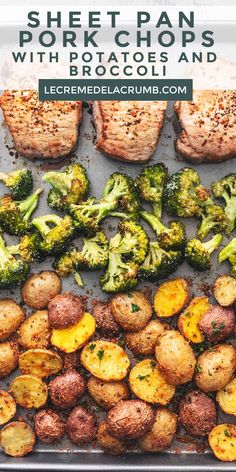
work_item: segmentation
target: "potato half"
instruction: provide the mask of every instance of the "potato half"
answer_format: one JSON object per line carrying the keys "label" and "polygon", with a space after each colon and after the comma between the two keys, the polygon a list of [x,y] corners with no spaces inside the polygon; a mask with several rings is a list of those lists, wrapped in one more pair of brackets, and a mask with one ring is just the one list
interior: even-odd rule
{"label": "potato half", "polygon": [[46,384],[39,378],[35,376],[29,375],[23,375],[15,378],[11,385],[10,391],[14,398],[17,404],[25,408],[40,408],[46,403],[48,395],[48,389]]}
{"label": "potato half", "polygon": [[118,345],[114,343],[101,340],[91,342],[84,347],[81,354],[81,362],[84,367],[93,375],[98,378],[105,381],[117,380],[121,380],[126,377],[130,364],[129,358],[123,349]]}
{"label": "potato half", "polygon": [[225,423],[227,424],[220,424],[213,428],[209,435],[209,443],[212,450],[214,454],[219,460],[224,461],[230,461],[228,462],[236,461],[236,425]]}
{"label": "potato half", "polygon": [[0,425],[2,425],[6,423],[11,420],[14,416],[16,412],[16,405],[15,401],[11,395],[7,392],[2,390],[0,390]]}
{"label": "potato half", "polygon": [[68,353],[76,351],[86,343],[87,343],[94,333],[96,328],[96,323],[94,317],[86,312],[77,324],[71,327],[63,329],[52,329],[51,343],[62,351]]}
{"label": "potato half", "polygon": [[228,414],[235,415],[236,417],[236,378],[233,378],[224,388],[217,392],[216,399],[216,400],[223,411]]}
{"label": "potato half", "polygon": [[233,277],[229,275],[224,275],[217,277],[217,278],[214,283],[213,288],[213,292],[214,296],[218,303],[222,306],[229,306],[233,304],[236,300],[236,279]]}
{"label": "potato half", "polygon": [[154,309],[158,317],[165,318],[174,316],[182,311],[185,306],[186,306],[190,299],[190,293],[189,286],[187,282],[184,278],[177,278],[175,279],[169,280],[161,284],[158,288],[154,298]]}
{"label": "potato half", "polygon": [[195,378],[195,382],[198,388],[204,392],[209,392],[218,391],[225,387],[230,381],[233,376],[236,365],[236,354],[235,350],[233,346],[229,344],[219,344],[203,352],[198,358],[196,368]]}
{"label": "potato half", "polygon": [[175,394],[175,386],[170,385],[166,382],[155,361],[151,359],[145,359],[134,366],[131,371],[129,376],[129,380],[131,389],[136,396],[142,400],[153,404],[158,403],[162,405],[167,405]]}
{"label": "potato half", "polygon": [[19,368],[23,374],[27,374],[34,375],[40,377],[47,377],[57,373],[61,370],[63,365],[61,357],[56,353],[52,351],[45,349],[31,349],[22,353],[19,357]]}
{"label": "potato half", "polygon": [[34,433],[32,429],[29,425],[24,422],[16,421],[17,422],[12,422],[7,425],[1,430],[0,437],[0,444],[6,454],[15,457],[22,457],[26,455],[32,451],[35,443],[35,437]]}
{"label": "potato half", "polygon": [[204,341],[204,336],[199,328],[199,324],[203,315],[210,309],[211,305],[207,297],[194,297],[184,311],[179,317],[178,322],[178,327],[182,335],[189,341],[195,343],[199,343]]}
{"label": "potato half", "polygon": [[25,318],[25,314],[21,307],[14,300],[10,299],[1,299],[0,302],[0,342],[6,339],[14,333],[20,326],[24,322]]}
{"label": "potato half", "polygon": [[47,310],[39,310],[26,319],[27,320],[23,323],[18,331],[18,343],[26,349],[47,348],[49,344],[51,331],[48,320],[48,314]]}

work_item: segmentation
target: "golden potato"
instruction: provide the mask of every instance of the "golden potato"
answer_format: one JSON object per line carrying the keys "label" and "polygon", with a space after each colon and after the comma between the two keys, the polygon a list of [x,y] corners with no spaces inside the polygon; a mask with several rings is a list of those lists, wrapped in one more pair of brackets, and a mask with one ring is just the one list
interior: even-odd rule
{"label": "golden potato", "polygon": [[114,343],[101,340],[91,342],[84,347],[81,354],[81,362],[84,367],[93,375],[101,380],[107,381],[116,380],[121,380],[125,378],[127,374],[130,364],[129,358],[122,348],[118,345]]}
{"label": "golden potato", "polygon": [[1,430],[0,435],[0,444],[6,454],[15,457],[22,457],[26,455],[32,451],[35,443],[35,437],[34,433],[32,429],[29,425],[22,421],[16,421],[8,424]]}
{"label": "golden potato", "polygon": [[40,408],[46,403],[48,395],[48,389],[46,384],[39,378],[35,376],[29,375],[23,375],[16,377],[13,381],[11,385],[10,391],[14,398],[17,404],[25,408]]}
{"label": "golden potato", "polygon": [[23,310],[14,300],[8,299],[1,299],[0,302],[0,341],[3,341],[15,333],[25,319],[25,314]]}
{"label": "golden potato", "polygon": [[172,412],[166,408],[162,407],[156,409],[155,416],[155,420],[151,430],[144,436],[138,440],[138,444],[141,449],[147,452],[157,452],[161,451],[165,449],[170,445],[174,438],[177,428],[177,416]]}
{"label": "golden potato", "polygon": [[223,411],[228,414],[235,415],[236,417],[236,377],[234,377],[224,388],[218,391],[216,396],[216,400]]}
{"label": "golden potato", "polygon": [[17,343],[13,342],[3,342],[5,343],[0,343],[0,379],[5,377],[9,375],[10,373],[16,369],[18,365],[19,351]]}
{"label": "golden potato", "polygon": [[174,316],[182,311],[189,301],[191,296],[188,283],[184,278],[175,278],[175,279],[164,281],[158,288],[154,298],[154,309],[157,316],[163,318],[170,317]]}
{"label": "golden potato", "polygon": [[68,328],[60,329],[53,329],[51,337],[51,343],[62,351],[66,353],[70,353],[74,352],[88,342],[95,332],[96,327],[96,323],[94,317],[86,312],[76,325],[72,326]]}
{"label": "golden potato", "polygon": [[21,292],[23,301],[29,306],[35,309],[42,309],[47,307],[51,299],[62,291],[62,286],[61,279],[57,273],[53,271],[42,271],[41,273],[35,274],[30,275],[23,284]]}
{"label": "golden potato", "polygon": [[228,384],[232,377],[236,366],[236,357],[235,350],[232,345],[226,344],[220,344],[222,345],[217,345],[203,352],[198,358],[197,365],[196,364],[195,382],[199,389],[205,392],[209,392],[221,390],[223,388]]}
{"label": "golden potato", "polygon": [[98,443],[102,449],[106,452],[114,455],[118,455],[122,454],[125,450],[125,443],[118,439],[110,435],[107,430],[107,425],[105,421],[103,421],[98,427],[97,435],[96,438]]}
{"label": "golden potato", "polygon": [[0,391],[0,425],[2,425],[10,421],[14,416],[16,412],[16,404],[13,398],[8,392],[1,390]]}
{"label": "golden potato", "polygon": [[47,377],[57,373],[61,370],[63,365],[61,357],[56,353],[52,351],[44,349],[31,349],[22,353],[19,357],[19,368],[23,374],[29,374],[34,375],[40,377]]}
{"label": "golden potato", "polygon": [[155,353],[158,365],[167,382],[172,385],[180,385],[188,382],[192,380],[196,363],[193,351],[190,345],[178,331],[173,330],[169,330],[158,338]]}
{"label": "golden potato", "polygon": [[47,348],[49,344],[50,339],[51,331],[48,320],[48,314],[47,310],[38,310],[33,314],[25,320],[18,331],[18,341],[20,345],[26,349],[43,348]]}
{"label": "golden potato", "polygon": [[175,394],[175,386],[170,385],[166,382],[155,361],[151,359],[145,359],[137,364],[132,368],[129,376],[129,380],[131,389],[136,396],[142,400],[153,404],[158,403],[162,405],[167,405]]}
{"label": "golden potato", "polygon": [[214,283],[213,288],[213,293],[215,298],[220,305],[225,307],[228,306],[232,305],[236,300],[236,279],[233,277],[229,275],[224,275],[217,277],[217,278]]}
{"label": "golden potato", "polygon": [[236,425],[225,423],[227,424],[222,424],[215,426],[212,430],[209,435],[209,443],[212,450],[214,454],[219,460],[224,461],[233,462],[231,461],[236,461]]}
{"label": "golden potato", "polygon": [[127,332],[125,336],[125,342],[127,346],[134,354],[139,355],[144,355],[142,356],[150,355],[155,353],[155,348],[157,341],[158,337],[162,334],[168,329],[168,325],[166,323],[162,323],[157,320],[151,320],[142,330],[135,332]]}
{"label": "golden potato", "polygon": [[138,291],[133,291],[129,293],[120,293],[113,296],[111,300],[111,310],[113,316],[117,322],[124,330],[137,332],[146,326],[152,315],[152,307],[149,301],[143,293]]}
{"label": "golden potato", "polygon": [[194,297],[184,311],[179,317],[178,322],[178,327],[182,335],[189,341],[195,343],[199,343],[204,341],[204,335],[200,330],[199,326],[201,319],[206,312],[210,309],[211,305],[207,297]]}
{"label": "golden potato", "polygon": [[102,408],[105,410],[108,410],[118,403],[121,400],[125,400],[129,398],[130,394],[129,389],[127,385],[124,381],[111,381],[105,382],[93,376],[91,376],[88,381],[87,385],[88,391],[93,400]]}

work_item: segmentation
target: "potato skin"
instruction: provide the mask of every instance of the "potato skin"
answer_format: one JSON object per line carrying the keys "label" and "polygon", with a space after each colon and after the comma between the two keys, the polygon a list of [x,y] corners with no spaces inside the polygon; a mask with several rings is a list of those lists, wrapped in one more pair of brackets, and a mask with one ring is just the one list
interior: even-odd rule
{"label": "potato skin", "polygon": [[173,439],[176,432],[177,426],[177,415],[166,408],[161,407],[157,409],[155,415],[155,420],[151,430],[144,436],[138,440],[138,444],[140,448],[144,451],[149,452],[157,452],[161,451],[166,448],[170,445]]}
{"label": "potato skin", "polygon": [[204,393],[197,390],[192,390],[194,391],[189,392],[182,398],[180,402],[179,415],[179,419],[180,423],[184,426],[188,433],[194,436],[204,436],[210,433],[211,430],[215,427],[217,418],[216,407],[214,401]]}
{"label": "potato skin", "polygon": [[80,373],[75,370],[69,370],[64,373],[54,378],[49,384],[49,389],[50,397],[52,402],[56,407],[61,409],[74,407],[76,405],[77,401],[84,393],[86,389],[86,383],[84,377]]}
{"label": "potato skin", "polygon": [[158,338],[155,353],[158,365],[167,382],[172,385],[180,385],[188,382],[192,380],[196,363],[193,351],[189,344],[179,332],[174,330],[169,330]]}
{"label": "potato skin", "polygon": [[3,341],[15,333],[20,326],[25,320],[25,314],[22,308],[13,300],[5,298],[0,300],[0,341]]}
{"label": "potato skin", "polygon": [[96,433],[96,421],[94,416],[83,407],[80,406],[73,409],[70,414],[67,420],[66,424],[66,428],[68,435],[70,439],[73,443],[78,445],[90,443],[95,437]]}
{"label": "potato skin", "polygon": [[85,310],[85,303],[83,297],[80,297],[68,292],[64,292],[66,293],[58,294],[48,303],[48,313],[49,325],[54,329],[64,329],[73,326],[77,324],[84,314]]}
{"label": "potato skin", "polygon": [[88,381],[87,385],[88,391],[93,400],[102,408],[105,410],[108,410],[115,406],[120,400],[126,400],[130,398],[130,393],[127,384],[123,381],[115,381],[105,382],[93,376],[91,376]]}
{"label": "potato skin", "polygon": [[228,337],[234,332],[235,324],[235,315],[234,311],[230,308],[226,308],[216,305],[211,307],[211,309],[206,312],[201,319],[200,324],[200,329],[206,337],[210,342],[219,342],[226,339]]}
{"label": "potato skin", "polygon": [[120,326],[125,330],[134,332],[138,331],[142,329],[146,326],[152,315],[152,307],[150,303],[146,297],[142,292],[138,291],[133,291],[129,293],[121,293],[116,295],[112,297],[111,302],[111,307],[112,313],[115,319]]}
{"label": "potato skin", "polygon": [[62,284],[61,279],[56,272],[52,271],[43,271],[37,274],[33,274],[28,277],[22,286],[21,293],[23,301],[29,306],[35,309],[43,309],[47,307],[51,299],[61,292],[62,288]]}
{"label": "potato skin", "polygon": [[127,332],[125,336],[125,341],[127,346],[134,354],[139,355],[144,355],[142,356],[150,355],[155,353],[155,348],[157,341],[158,337],[162,334],[168,329],[168,325],[166,323],[162,323],[157,320],[151,320],[142,330],[135,332]]}
{"label": "potato skin", "polygon": [[97,330],[106,335],[118,335],[121,329],[117,322],[112,314],[110,302],[105,302],[99,301],[97,302],[96,302],[92,309],[92,316],[95,317]]}
{"label": "potato skin", "polygon": [[218,303],[222,306],[228,306],[233,305],[233,304],[236,300],[236,279],[233,277],[229,275],[224,275],[217,277],[217,278],[214,283],[213,288],[213,292],[214,296]]}
{"label": "potato skin", "polygon": [[220,344],[222,345],[217,345],[210,349],[203,352],[198,358],[196,371],[195,376],[195,382],[197,386],[201,391],[206,392],[210,392],[217,391],[225,387],[232,377],[236,366],[236,355],[235,350],[232,345],[226,344]]}
{"label": "potato skin", "polygon": [[135,439],[140,437],[147,433],[151,428],[154,422],[155,415],[153,410],[151,406],[141,400],[129,400],[123,401],[123,400],[118,403],[108,412],[107,419],[107,430],[110,435],[122,440],[129,439]]}
{"label": "potato skin", "polygon": [[117,438],[113,437],[108,433],[106,421],[103,421],[98,427],[98,429],[96,438],[98,443],[102,449],[106,452],[114,455],[118,455],[122,454],[125,450],[125,444]]}
{"label": "potato skin", "polygon": [[47,310],[38,310],[25,320],[18,331],[18,341],[20,345],[26,349],[43,348],[48,348],[49,344],[51,332],[48,320],[48,314]]}
{"label": "potato skin", "polygon": [[60,416],[54,411],[49,409],[40,411],[35,414],[34,421],[34,427],[35,433],[41,442],[46,443],[51,443],[55,441],[60,440],[64,434],[65,430],[65,425]]}
{"label": "potato skin", "polygon": [[13,342],[6,342],[4,343],[0,343],[0,379],[4,378],[7,376],[17,368],[18,364],[19,353],[19,349],[17,343]]}

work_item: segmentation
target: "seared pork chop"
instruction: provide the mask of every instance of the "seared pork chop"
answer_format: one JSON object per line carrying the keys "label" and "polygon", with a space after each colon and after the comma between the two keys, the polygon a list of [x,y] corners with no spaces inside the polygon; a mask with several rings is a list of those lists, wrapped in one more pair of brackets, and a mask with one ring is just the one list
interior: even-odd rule
{"label": "seared pork chop", "polygon": [[208,90],[206,91],[194,91],[193,102],[176,102],[174,107],[183,129],[176,143],[176,150],[182,154],[187,159],[195,163],[199,163],[204,161],[211,162],[219,162],[236,156],[236,90],[220,91],[214,91]]}
{"label": "seared pork chop", "polygon": [[163,123],[167,102],[161,101],[95,101],[93,104],[93,117],[97,134],[96,148],[113,157],[124,161],[139,162],[141,163],[147,161],[151,157],[155,150]]}
{"label": "seared pork chop", "polygon": [[37,91],[31,90],[26,91],[20,90],[5,90],[0,98],[0,104],[2,108],[6,122],[9,128],[13,138],[16,150],[20,153],[29,158],[51,158],[55,159],[69,154],[76,146],[78,138],[78,128],[82,115],[82,102],[50,101],[39,102]]}

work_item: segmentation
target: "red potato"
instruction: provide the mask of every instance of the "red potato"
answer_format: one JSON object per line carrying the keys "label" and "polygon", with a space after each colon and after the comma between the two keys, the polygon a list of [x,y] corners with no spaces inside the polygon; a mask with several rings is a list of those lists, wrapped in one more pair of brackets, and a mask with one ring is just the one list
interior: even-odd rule
{"label": "red potato", "polygon": [[224,340],[230,336],[234,332],[235,324],[235,314],[232,308],[222,307],[219,305],[215,305],[210,308],[202,317],[199,325],[200,329],[204,334],[209,341],[217,343]]}

